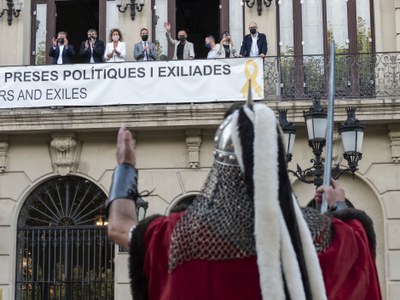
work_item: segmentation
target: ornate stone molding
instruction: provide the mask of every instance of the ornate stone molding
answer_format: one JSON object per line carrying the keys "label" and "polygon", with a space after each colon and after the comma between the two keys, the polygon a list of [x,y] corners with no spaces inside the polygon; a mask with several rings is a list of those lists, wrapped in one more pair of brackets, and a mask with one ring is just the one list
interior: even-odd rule
{"label": "ornate stone molding", "polygon": [[8,136],[6,135],[0,135],[0,173],[1,173],[5,172],[7,164],[7,160],[8,144]]}
{"label": "ornate stone molding", "polygon": [[75,172],[78,166],[79,162],[79,157],[81,149],[82,144],[77,140],[74,133],[52,133],[52,139],[50,143],[50,153],[52,161],[54,171],[59,173],[62,176],[66,176],[71,172]]}
{"label": "ornate stone molding", "polygon": [[186,131],[185,129],[186,138],[186,142],[188,153],[188,161],[189,165],[192,169],[199,168],[200,164],[200,149],[202,141],[201,130],[199,129],[187,129]]}
{"label": "ornate stone molding", "polygon": [[391,141],[391,146],[392,158],[395,164],[400,162],[400,124],[389,124],[389,132],[388,134]]}
{"label": "ornate stone molding", "polygon": [[[51,131],[64,130],[67,121],[71,130],[86,131],[108,129],[118,129],[122,123],[129,128],[134,128],[138,131],[142,129],[148,129],[167,128],[171,127],[184,129],[191,128],[217,128],[221,122],[226,110],[232,103],[227,102],[219,103],[171,104],[105,106],[93,107],[68,107],[53,109],[43,108],[0,110],[0,132],[14,133],[12,132]],[[347,117],[346,107],[357,105],[357,118],[368,124],[368,122],[386,124],[390,122],[397,122],[400,118],[400,112],[398,108],[400,99],[387,99],[376,98],[372,99],[353,99],[347,100],[335,99],[335,121],[345,121]],[[273,101],[265,102],[273,109],[288,109],[291,113],[290,121],[300,124],[304,122],[303,111],[308,109],[312,103],[312,100],[302,101],[286,101]],[[321,102],[326,107],[326,100]]]}

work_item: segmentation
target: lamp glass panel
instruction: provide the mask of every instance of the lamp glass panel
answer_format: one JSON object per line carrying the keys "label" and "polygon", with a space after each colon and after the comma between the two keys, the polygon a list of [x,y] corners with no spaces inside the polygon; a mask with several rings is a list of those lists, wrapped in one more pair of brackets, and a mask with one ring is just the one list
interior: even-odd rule
{"label": "lamp glass panel", "polygon": [[145,2],[145,0],[139,0],[139,4],[142,6],[144,6]]}
{"label": "lamp glass panel", "polygon": [[22,9],[22,2],[14,2],[14,7],[16,11],[21,11]]}
{"label": "lamp glass panel", "polygon": [[310,118],[306,120],[307,125],[307,129],[309,140],[320,138],[326,138],[327,124],[327,119],[325,118]]}
{"label": "lamp glass panel", "polygon": [[346,152],[360,152],[361,154],[363,139],[364,133],[361,131],[346,131],[341,133],[344,150]]}
{"label": "lamp glass panel", "polygon": [[291,153],[289,152],[290,150],[290,144],[289,146],[290,140],[290,133],[284,133],[283,136],[283,141],[285,149],[286,154],[287,153]]}
{"label": "lamp glass panel", "polygon": [[284,142],[285,150],[287,154],[292,154],[293,152],[293,148],[295,140],[296,135],[292,133],[284,133]]}
{"label": "lamp glass panel", "polygon": [[360,131],[357,131],[357,146],[356,151],[361,153],[362,151],[362,146],[363,142],[364,132]]}
{"label": "lamp glass panel", "polygon": [[116,6],[122,6],[122,0],[116,0],[115,2]]}
{"label": "lamp glass panel", "polygon": [[295,141],[295,139],[296,135],[292,133],[290,134],[289,147],[289,153],[291,154],[293,153],[293,149]]}

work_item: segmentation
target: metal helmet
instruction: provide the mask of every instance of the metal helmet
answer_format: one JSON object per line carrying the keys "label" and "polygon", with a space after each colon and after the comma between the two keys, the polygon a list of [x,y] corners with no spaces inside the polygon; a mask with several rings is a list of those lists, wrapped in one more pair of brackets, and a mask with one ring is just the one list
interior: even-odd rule
{"label": "metal helmet", "polygon": [[239,166],[237,158],[235,154],[235,150],[233,141],[232,137],[232,133],[235,125],[233,121],[233,115],[231,114],[222,122],[217,131],[215,135],[214,142],[214,157],[216,162],[223,165],[234,166]]}

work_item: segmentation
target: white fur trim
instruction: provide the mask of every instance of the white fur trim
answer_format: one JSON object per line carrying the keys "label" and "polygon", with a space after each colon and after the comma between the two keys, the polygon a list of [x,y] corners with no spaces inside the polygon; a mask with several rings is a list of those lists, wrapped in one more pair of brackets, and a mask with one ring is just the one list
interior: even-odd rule
{"label": "white fur trim", "polygon": [[244,106],[244,111],[249,119],[250,119],[252,123],[254,123],[255,117],[254,111],[251,110],[248,106]]}
{"label": "white fur trim", "polygon": [[296,255],[290,237],[286,224],[284,220],[283,215],[280,210],[280,222],[282,231],[281,248],[281,252],[282,264],[289,293],[291,299],[295,299],[298,300],[302,299],[306,299],[300,270]]}
{"label": "white fur trim", "polygon": [[232,121],[231,119],[232,129],[232,134],[231,132],[232,141],[234,148],[235,155],[241,169],[243,173],[244,171],[244,167],[242,153],[242,148],[239,135],[238,126],[238,120],[239,112],[237,109],[232,115]]}
{"label": "white fur trim", "polygon": [[257,104],[253,106],[254,112],[254,130],[255,134],[254,143],[254,192],[255,214],[255,236],[256,242],[257,260],[260,277],[260,283],[263,299],[280,300],[285,298],[282,275],[280,251],[281,239],[281,234],[279,218],[280,209],[278,198],[278,188],[279,184],[278,173],[278,153],[277,136],[275,116],[272,110],[263,105]]}
{"label": "white fur trim", "polygon": [[304,256],[312,294],[314,300],[323,300],[327,299],[323,277],[322,271],[320,266],[318,257],[313,242],[312,237],[302,213],[294,196],[292,198],[300,234]]}

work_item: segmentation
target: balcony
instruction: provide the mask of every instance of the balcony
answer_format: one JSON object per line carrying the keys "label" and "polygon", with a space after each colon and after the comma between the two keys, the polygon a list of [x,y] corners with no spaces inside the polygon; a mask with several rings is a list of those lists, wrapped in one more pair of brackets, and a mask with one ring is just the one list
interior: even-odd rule
{"label": "balcony", "polygon": [[[358,54],[336,54],[336,99],[359,99],[383,97],[400,97],[400,52],[394,52],[390,53]],[[265,58],[264,63],[265,87],[265,99],[270,100],[280,101],[283,100],[292,100],[311,99],[317,96],[323,98],[327,98],[328,90],[329,56],[313,55],[308,56],[292,56],[270,57]]]}
{"label": "balcony", "polygon": [[[232,101],[221,101],[210,99],[204,102],[191,101],[192,92],[184,93],[178,91],[190,100],[183,103],[165,102],[142,104],[107,105],[77,106],[63,106],[20,108],[0,108],[0,132],[7,134],[14,132],[46,131],[63,130],[67,128],[71,130],[114,130],[124,123],[129,127],[150,129],[162,126],[174,128],[212,128],[218,125],[226,110],[230,106]],[[343,122],[346,118],[346,108],[354,105],[358,107],[358,118],[363,121],[384,122],[398,122],[400,116],[400,52],[387,53],[344,55],[336,55],[336,80],[335,119]],[[311,100],[317,95],[326,100],[328,91],[327,84],[328,64],[329,56],[300,56],[266,57],[263,62],[264,70],[264,92],[265,100],[272,109],[286,108],[291,110],[290,119],[295,122],[303,122],[303,111],[308,109]],[[86,68],[135,68],[141,66],[152,68],[167,63],[176,65],[197,64],[208,65],[212,62],[195,60],[183,62],[159,62],[109,64],[65,66],[80,71]],[[61,72],[66,67],[60,66],[37,66],[38,70],[43,71],[48,69]],[[15,71],[19,73],[32,70],[22,67],[3,67],[5,71]],[[0,102],[8,104],[7,95],[2,94],[0,89]],[[82,84],[85,88],[91,80],[75,80],[76,84]],[[108,90],[98,92],[99,84],[93,84],[99,98]],[[146,92],[147,89],[132,89],[129,84],[130,92],[123,94],[131,95],[133,91]],[[55,88],[55,81],[44,83],[45,88]],[[214,63],[238,63],[239,59],[230,59],[229,62],[222,60]],[[216,80],[217,90],[221,93],[221,82]],[[118,83],[126,86],[121,80],[111,80],[113,84]],[[241,73],[239,90],[245,81]],[[209,87],[208,91],[214,94],[214,88]],[[16,89],[23,85],[17,82]],[[65,83],[61,81],[62,88]]]}

